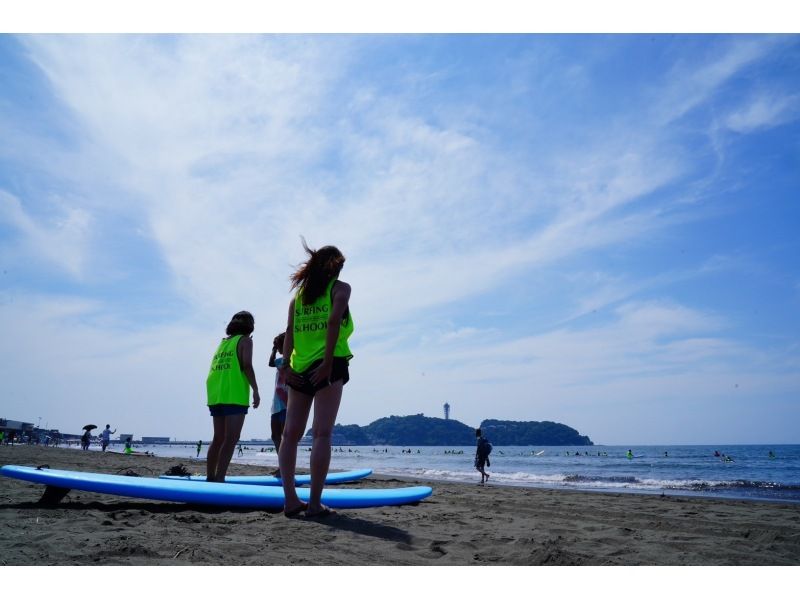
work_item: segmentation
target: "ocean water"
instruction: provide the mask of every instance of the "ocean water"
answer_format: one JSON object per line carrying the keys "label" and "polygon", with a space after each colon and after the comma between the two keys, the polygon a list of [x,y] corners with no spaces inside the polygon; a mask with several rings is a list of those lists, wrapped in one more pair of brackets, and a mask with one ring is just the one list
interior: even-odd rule
{"label": "ocean water", "polygon": [[[490,458],[490,484],[541,488],[644,493],[800,502],[800,445],[762,445],[682,446],[591,446],[569,447],[495,446]],[[431,480],[477,483],[481,476],[474,468],[474,446],[402,447],[363,446],[359,447],[334,447],[330,469],[341,470],[372,468],[375,473]],[[204,466],[202,461],[208,446],[204,443],[200,460],[196,459],[196,445],[135,445],[138,451],[151,451],[160,456],[185,457],[187,468],[201,472]],[[234,453],[233,463],[277,466],[277,456],[272,448],[243,443],[243,456]],[[298,467],[308,467],[309,447],[299,446]],[[732,461],[714,456],[715,451],[731,457]],[[628,448],[636,456],[632,459],[626,458]],[[768,457],[771,450],[775,458]]]}

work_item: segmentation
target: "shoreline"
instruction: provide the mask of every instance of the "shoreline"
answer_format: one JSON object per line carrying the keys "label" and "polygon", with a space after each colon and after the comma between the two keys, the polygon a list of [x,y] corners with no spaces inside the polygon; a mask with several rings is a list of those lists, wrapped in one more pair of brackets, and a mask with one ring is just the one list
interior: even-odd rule
{"label": "shoreline", "polygon": [[[347,488],[372,488],[421,484],[433,487],[433,496],[414,505],[340,511],[336,516],[322,520],[286,519],[281,512],[215,508],[73,491],[55,508],[36,504],[45,487],[0,476],[0,520],[5,531],[0,537],[0,554],[4,565],[543,565],[800,565],[800,504],[711,497],[684,497],[568,489],[546,489],[419,479],[388,475],[374,475]],[[136,459],[122,454],[49,447],[1,446],[0,463],[113,473],[130,469],[142,475],[159,475],[175,464],[200,465],[205,462],[169,457],[142,456]],[[229,475],[268,474],[273,467],[233,464]]]}
{"label": "shoreline", "polygon": [[[633,461],[621,459],[621,454],[598,454],[596,458],[566,458],[554,451],[540,459],[527,458],[527,450],[512,451],[505,456],[501,450],[499,460],[491,470],[493,485],[515,487],[647,495],[751,500],[758,502],[800,503],[800,478],[783,463],[784,457],[790,460],[800,458],[800,445],[791,445],[786,454],[774,459],[764,459],[767,449],[759,444],[761,451],[745,451],[742,444],[736,447],[724,445],[725,452],[733,450],[739,459],[718,467],[710,446],[697,447],[699,451],[670,447],[670,456],[660,446],[657,454],[643,454],[644,459]],[[471,484],[476,475],[467,446],[454,457],[428,447],[420,447],[414,456],[396,457],[397,449],[378,450],[371,456],[367,447],[345,452],[341,447],[333,447],[332,467],[343,470],[371,467],[377,473],[436,482],[445,480]],[[272,447],[257,449],[243,445],[244,455],[234,455],[233,463],[249,465],[278,467]],[[149,444],[138,447],[143,451],[152,451],[156,456],[185,458],[194,463],[195,445],[182,444],[166,447],[162,444]],[[299,453],[299,465],[309,465],[305,451]],[[648,450],[636,445],[637,450]]]}

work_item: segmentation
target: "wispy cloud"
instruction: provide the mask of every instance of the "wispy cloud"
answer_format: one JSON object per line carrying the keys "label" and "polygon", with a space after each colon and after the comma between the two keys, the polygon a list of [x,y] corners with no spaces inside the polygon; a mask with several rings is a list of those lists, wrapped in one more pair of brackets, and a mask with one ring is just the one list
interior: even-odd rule
{"label": "wispy cloud", "polygon": [[17,249],[25,254],[38,256],[61,272],[71,277],[80,278],[84,277],[92,232],[92,216],[88,211],[71,205],[61,198],[48,198],[47,203],[50,208],[44,215],[37,218],[27,212],[17,197],[0,190],[0,221],[10,225],[18,234],[19,242]]}
{"label": "wispy cloud", "polygon": [[718,37],[719,44],[713,45],[709,56],[702,58],[698,61],[694,55],[687,59],[679,62],[668,74],[667,87],[658,91],[659,100],[655,105],[655,113],[664,124],[669,123],[682,117],[690,111],[706,102],[736,75],[764,58],[771,52],[792,41],[789,36],[751,36],[734,38]]}
{"label": "wispy cloud", "polygon": [[763,93],[757,95],[742,106],[728,114],[724,121],[725,126],[729,129],[738,133],[749,133],[756,130],[770,128],[790,121],[800,117],[800,95],[780,95]]}

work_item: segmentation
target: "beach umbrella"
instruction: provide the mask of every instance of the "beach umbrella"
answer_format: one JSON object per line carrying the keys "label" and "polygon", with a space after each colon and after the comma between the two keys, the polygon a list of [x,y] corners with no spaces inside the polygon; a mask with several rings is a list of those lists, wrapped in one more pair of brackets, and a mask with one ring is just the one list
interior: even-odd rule
{"label": "beach umbrella", "polygon": [[82,428],[85,430],[90,431],[97,428],[97,426],[92,424],[88,424],[90,425],[86,425]]}

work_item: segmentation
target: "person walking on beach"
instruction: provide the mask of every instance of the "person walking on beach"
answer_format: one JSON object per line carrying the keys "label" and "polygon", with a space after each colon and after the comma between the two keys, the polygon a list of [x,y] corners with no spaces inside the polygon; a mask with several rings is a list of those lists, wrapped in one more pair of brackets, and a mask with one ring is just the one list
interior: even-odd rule
{"label": "person walking on beach", "polygon": [[[288,387],[286,381],[287,368],[288,364],[283,356],[276,357],[277,352],[283,354],[283,348],[286,334],[283,332],[275,337],[272,350],[269,358],[268,365],[276,368],[274,391],[273,400],[271,410],[271,437],[276,451],[279,451],[281,440],[286,419],[286,415],[288,399]],[[275,475],[280,476],[280,470],[278,470]]]}
{"label": "person walking on beach", "polygon": [[213,356],[206,383],[207,389],[207,404],[213,420],[213,438],[207,452],[207,482],[223,482],[234,451],[238,442],[250,401],[250,388],[253,389],[253,408],[259,408],[260,398],[256,378],[252,363],[253,345],[251,335],[254,330],[254,318],[248,311],[240,311],[233,316],[226,329],[226,337],[221,340]]}
{"label": "person walking on beach", "polygon": [[[284,481],[283,487],[285,498],[284,513],[288,518],[306,510],[306,517],[321,517],[334,513],[321,502],[322,489],[330,465],[332,432],[340,404],[344,385],[349,381],[349,360],[353,357],[347,342],[355,327],[349,309],[350,285],[338,279],[346,259],[335,246],[326,246],[316,250],[310,249],[303,238],[303,246],[309,257],[291,276],[291,289],[298,289],[289,306],[288,319],[283,354],[289,357],[289,367],[287,372],[288,396],[287,416],[279,451],[279,466]],[[302,503],[296,493],[294,482],[298,444],[304,433],[312,405],[314,409],[312,429],[313,438],[310,458],[311,484],[308,504]]]}
{"label": "person walking on beach", "polygon": [[492,449],[492,446],[488,440],[483,436],[480,427],[476,431],[477,447],[476,445],[475,465],[476,469],[481,473],[481,480],[480,484],[484,484],[490,478],[489,474],[485,472],[485,467],[490,466],[489,455]]}
{"label": "person walking on beach", "polygon": [[110,429],[110,424],[107,424],[105,428],[101,433],[101,443],[102,451],[105,452],[110,442],[110,434],[116,433],[116,429],[112,432]]}
{"label": "person walking on beach", "polygon": [[81,437],[81,446],[82,450],[87,450],[89,449],[90,441],[90,432],[89,430],[85,430],[85,431]]}

